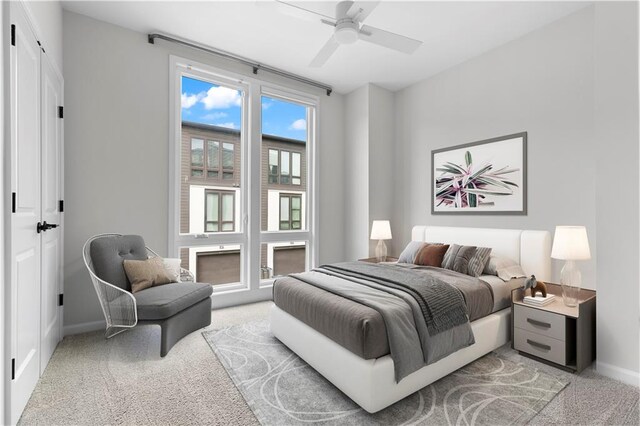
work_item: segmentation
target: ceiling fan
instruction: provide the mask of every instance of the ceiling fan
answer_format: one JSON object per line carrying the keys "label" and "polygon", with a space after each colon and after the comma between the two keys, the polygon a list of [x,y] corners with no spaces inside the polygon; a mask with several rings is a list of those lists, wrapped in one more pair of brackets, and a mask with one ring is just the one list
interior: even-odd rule
{"label": "ceiling fan", "polygon": [[359,40],[365,41],[408,54],[413,53],[423,42],[363,24],[363,22],[380,2],[368,2],[340,1],[336,6],[335,17],[326,15],[280,0],[276,0],[282,12],[286,14],[305,19],[310,19],[334,27],[334,33],[310,63],[311,67],[322,67],[341,44],[352,44]]}

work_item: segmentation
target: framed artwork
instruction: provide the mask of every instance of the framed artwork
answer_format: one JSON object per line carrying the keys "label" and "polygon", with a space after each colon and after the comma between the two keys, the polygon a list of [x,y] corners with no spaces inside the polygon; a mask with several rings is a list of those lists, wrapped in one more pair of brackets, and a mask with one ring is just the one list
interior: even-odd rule
{"label": "framed artwork", "polygon": [[474,214],[527,215],[527,132],[519,133],[432,151],[432,189],[431,210],[432,214]]}

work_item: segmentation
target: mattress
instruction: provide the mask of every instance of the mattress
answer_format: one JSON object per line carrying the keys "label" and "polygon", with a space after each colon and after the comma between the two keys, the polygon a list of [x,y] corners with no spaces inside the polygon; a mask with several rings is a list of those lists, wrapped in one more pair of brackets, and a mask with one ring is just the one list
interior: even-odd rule
{"label": "mattress", "polygon": [[[389,347],[385,323],[380,313],[372,308],[305,283],[292,277],[283,277],[278,279],[274,285],[273,294],[274,303],[281,309],[303,322],[363,359],[375,359],[389,354]],[[476,306],[468,306],[471,321],[510,306],[511,290],[522,285],[524,279],[514,279],[506,283],[494,276],[481,276],[480,278],[492,292],[492,307],[480,309]]]}

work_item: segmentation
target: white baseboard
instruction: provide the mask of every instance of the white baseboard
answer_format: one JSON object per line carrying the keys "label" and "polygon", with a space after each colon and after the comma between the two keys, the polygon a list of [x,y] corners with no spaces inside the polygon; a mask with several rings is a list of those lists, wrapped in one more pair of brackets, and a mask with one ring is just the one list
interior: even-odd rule
{"label": "white baseboard", "polygon": [[97,321],[82,323],[77,324],[65,325],[63,329],[65,336],[84,333],[89,332],[100,330],[105,330],[106,324],[104,320]]}
{"label": "white baseboard", "polygon": [[640,386],[640,373],[630,370],[622,368],[598,361],[596,361],[596,371],[601,374],[608,377],[637,387]]}

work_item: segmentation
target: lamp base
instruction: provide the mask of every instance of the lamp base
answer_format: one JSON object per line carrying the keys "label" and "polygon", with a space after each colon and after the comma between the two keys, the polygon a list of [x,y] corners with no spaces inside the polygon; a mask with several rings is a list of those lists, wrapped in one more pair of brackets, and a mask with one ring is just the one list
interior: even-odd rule
{"label": "lamp base", "polygon": [[567,260],[561,272],[561,279],[562,293],[564,304],[569,307],[576,307],[578,304],[581,287],[581,272],[577,267],[575,261]]}
{"label": "lamp base", "polygon": [[387,255],[387,249],[386,245],[383,240],[379,240],[379,241],[376,247],[375,251],[377,262],[382,262],[386,261]]}

